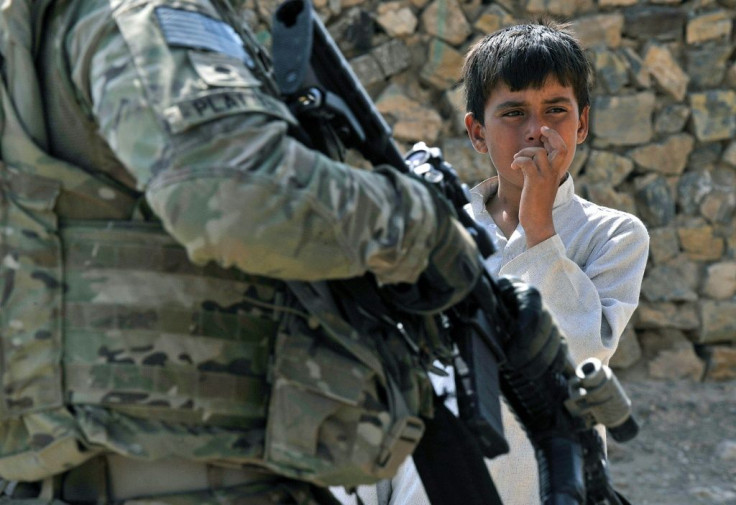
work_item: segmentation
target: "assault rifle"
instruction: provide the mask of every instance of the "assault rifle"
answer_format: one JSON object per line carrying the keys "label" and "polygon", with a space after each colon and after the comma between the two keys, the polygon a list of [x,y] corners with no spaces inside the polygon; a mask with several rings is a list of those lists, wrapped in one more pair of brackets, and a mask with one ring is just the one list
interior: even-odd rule
{"label": "assault rifle", "polygon": [[[603,423],[616,441],[625,441],[635,436],[638,428],[631,414],[629,399],[608,367],[593,358],[575,368],[563,339],[542,306],[538,291],[506,279],[494,280],[486,269],[468,298],[435,317],[428,331],[452,345],[459,414],[464,427],[474,435],[483,456],[491,458],[508,451],[501,420],[499,397],[502,392],[532,439],[538,461],[542,502],[546,505],[623,504],[629,503],[611,488],[603,443],[592,426]],[[310,146],[340,161],[349,147],[358,151],[375,166],[385,164],[424,181],[441,192],[452,204],[461,222],[475,238],[483,258],[493,253],[493,245],[485,232],[462,208],[470,201],[468,187],[461,182],[452,166],[444,161],[440,150],[418,143],[406,156],[402,156],[386,123],[318,16],[313,12],[310,0],[286,0],[275,12],[272,25],[274,74],[285,100],[301,124],[300,134]],[[448,488],[424,479],[421,460],[414,458],[432,503],[490,503],[492,497],[459,498],[458,493],[471,492],[458,487]],[[432,455],[421,441],[415,455]]]}

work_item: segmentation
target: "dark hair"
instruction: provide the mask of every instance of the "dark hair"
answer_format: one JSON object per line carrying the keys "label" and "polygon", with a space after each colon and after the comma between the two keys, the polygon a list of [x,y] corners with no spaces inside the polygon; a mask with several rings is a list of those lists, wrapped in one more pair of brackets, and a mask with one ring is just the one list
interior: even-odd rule
{"label": "dark hair", "polygon": [[462,81],[465,87],[466,109],[483,125],[485,105],[491,93],[501,81],[513,91],[542,87],[549,76],[554,76],[564,86],[572,87],[581,112],[590,102],[590,90],[592,83],[593,70],[584,50],[573,36],[563,30],[567,27],[549,20],[540,20],[533,23],[517,25],[501,29],[485,37],[474,45],[467,54],[462,72]]}

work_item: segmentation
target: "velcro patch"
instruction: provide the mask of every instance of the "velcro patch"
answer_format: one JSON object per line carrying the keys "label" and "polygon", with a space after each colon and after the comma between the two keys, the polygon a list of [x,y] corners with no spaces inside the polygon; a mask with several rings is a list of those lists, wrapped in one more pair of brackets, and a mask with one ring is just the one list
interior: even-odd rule
{"label": "velcro patch", "polygon": [[239,113],[254,112],[271,115],[293,123],[288,109],[283,103],[267,95],[259,93],[252,88],[238,88],[236,89],[222,89],[179,101],[164,111],[164,116],[173,133],[179,133],[191,127],[220,117]]}
{"label": "velcro patch", "polygon": [[250,68],[254,68],[254,62],[250,56],[245,50],[241,39],[232,27],[226,23],[198,12],[168,7],[156,7],[156,14],[164,36],[169,45],[188,48],[207,50],[228,55],[245,62]]}

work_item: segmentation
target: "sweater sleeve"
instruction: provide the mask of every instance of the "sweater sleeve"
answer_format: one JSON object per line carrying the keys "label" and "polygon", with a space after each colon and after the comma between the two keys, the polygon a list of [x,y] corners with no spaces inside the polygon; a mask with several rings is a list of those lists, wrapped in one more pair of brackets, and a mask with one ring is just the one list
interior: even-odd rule
{"label": "sweater sleeve", "polygon": [[627,214],[625,219],[619,219],[607,230],[598,228],[595,233],[604,237],[599,246],[593,246],[585,263],[580,265],[568,257],[565,245],[558,234],[517,256],[502,267],[500,274],[506,276],[516,276],[539,289],[544,303],[556,321],[559,329],[566,338],[574,361],[578,363],[590,357],[596,357],[607,363],[618,345],[618,341],[638,303],[641,284],[648,255],[649,238],[645,226],[636,218]]}

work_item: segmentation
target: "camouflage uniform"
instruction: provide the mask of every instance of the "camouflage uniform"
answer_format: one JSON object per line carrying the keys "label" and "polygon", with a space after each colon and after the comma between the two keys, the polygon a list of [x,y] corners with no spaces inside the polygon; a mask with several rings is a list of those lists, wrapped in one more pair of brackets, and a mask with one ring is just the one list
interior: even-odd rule
{"label": "camouflage uniform", "polygon": [[423,186],[407,178],[355,170],[309,150],[285,134],[294,119],[276,95],[261,54],[229,9],[218,1],[12,0],[4,2],[0,22],[4,78],[2,89],[2,161],[0,175],[0,327],[2,387],[0,407],[0,485],[16,501],[15,482],[54,481],[42,494],[44,502],[93,473],[74,473],[114,454],[143,468],[161,461],[191,462],[212,469],[247,469],[234,488],[213,485],[201,492],[137,498],[162,503],[314,503],[314,485],[358,485],[392,475],[423,432],[419,415],[431,415],[429,381],[407,343],[383,326],[357,332],[342,319],[322,283],[286,282],[356,277],[370,271],[380,283],[414,282],[427,266],[432,248],[443,237],[432,197]]}

